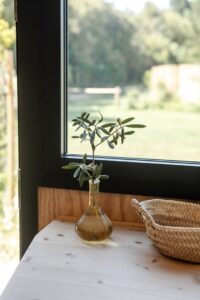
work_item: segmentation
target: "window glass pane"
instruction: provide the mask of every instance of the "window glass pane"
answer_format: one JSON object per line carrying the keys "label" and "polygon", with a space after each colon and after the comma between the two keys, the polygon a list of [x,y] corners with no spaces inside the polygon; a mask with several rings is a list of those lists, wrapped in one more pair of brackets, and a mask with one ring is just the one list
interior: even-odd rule
{"label": "window glass pane", "polygon": [[96,153],[105,156],[112,156],[190,161],[200,161],[200,21],[200,0],[194,0],[153,0],[149,1],[117,0],[68,0],[68,8],[68,145],[68,154],[90,153],[90,146],[86,143],[80,144],[78,140],[70,138],[75,133],[71,121],[74,117],[85,111],[92,112],[97,115],[97,110],[102,113],[106,121],[110,121],[117,117],[125,118],[131,116],[135,117],[135,123],[141,123],[146,125],[146,129],[138,129],[133,136],[128,137],[123,146],[117,146],[114,151],[105,144],[98,148]]}
{"label": "window glass pane", "polygon": [[11,0],[0,0],[0,275],[0,295],[11,277],[19,261],[19,222],[18,199],[18,180],[17,176],[18,164],[18,149],[17,126],[17,89],[16,66],[16,56],[15,52],[16,44],[16,40],[14,16],[14,2]]}

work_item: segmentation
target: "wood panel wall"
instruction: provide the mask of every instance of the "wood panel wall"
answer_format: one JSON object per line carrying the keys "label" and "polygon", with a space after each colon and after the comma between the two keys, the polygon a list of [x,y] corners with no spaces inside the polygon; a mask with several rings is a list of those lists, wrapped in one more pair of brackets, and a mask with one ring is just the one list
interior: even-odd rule
{"label": "wood panel wall", "polygon": [[[88,206],[88,191],[81,191],[65,189],[48,188],[42,187],[38,187],[38,229],[39,231],[55,219],[76,221],[82,215],[84,211]],[[140,228],[144,228],[144,226],[137,214],[131,206],[130,201],[131,199],[135,198],[139,201],[142,201],[155,198],[155,196],[130,195],[126,194],[106,193],[100,193],[100,205],[104,210],[111,220],[116,223],[131,223],[132,226]],[[181,201],[187,201],[197,203],[200,201],[196,201],[187,199],[175,199]]]}
{"label": "wood panel wall", "polygon": [[[52,221],[60,216],[65,216],[74,218],[74,220],[78,219],[87,207],[88,205],[88,192],[84,191],[71,190],[65,189],[60,189],[39,187],[38,192],[38,229],[40,230]],[[101,206],[112,221],[117,222],[127,222],[132,223],[141,224],[141,221],[136,212],[132,208],[129,201],[133,198],[136,198],[140,201],[153,198],[155,197],[140,196],[136,195],[119,194],[107,193],[100,193],[100,204]]]}

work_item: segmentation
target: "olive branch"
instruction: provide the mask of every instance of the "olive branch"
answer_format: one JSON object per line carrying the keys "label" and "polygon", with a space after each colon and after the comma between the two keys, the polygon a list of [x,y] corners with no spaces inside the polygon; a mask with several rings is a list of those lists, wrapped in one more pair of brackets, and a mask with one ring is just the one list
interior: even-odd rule
{"label": "olive branch", "polygon": [[79,116],[72,120],[73,126],[75,128],[75,132],[82,131],[79,135],[72,136],[72,138],[81,140],[81,143],[87,141],[88,141],[91,147],[92,153],[92,161],[87,165],[87,154],[84,154],[82,163],[74,162],[70,162],[68,165],[61,167],[66,170],[72,169],[76,169],[73,175],[74,178],[78,180],[81,187],[85,181],[93,180],[93,182],[97,182],[103,179],[107,179],[110,177],[107,175],[102,175],[103,165],[102,163],[99,164],[95,163],[95,152],[97,147],[106,142],[109,148],[113,149],[117,146],[119,142],[123,144],[127,137],[135,133],[135,129],[147,127],[145,125],[133,123],[134,117],[127,118],[123,120],[119,118],[114,122],[105,123],[102,115],[99,111],[99,118],[95,119],[90,117],[90,113],[84,112]]}

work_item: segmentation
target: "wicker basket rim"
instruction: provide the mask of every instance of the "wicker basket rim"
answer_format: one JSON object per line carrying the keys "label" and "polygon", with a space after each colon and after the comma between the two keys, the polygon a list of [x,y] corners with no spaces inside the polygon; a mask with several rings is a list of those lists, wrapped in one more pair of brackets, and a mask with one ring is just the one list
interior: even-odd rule
{"label": "wicker basket rim", "polygon": [[180,206],[188,206],[186,207],[190,206],[192,207],[199,208],[200,210],[200,204],[191,202],[175,200],[169,200],[158,198],[154,198],[156,199],[151,199],[142,201],[139,203],[143,206],[145,206],[145,204],[153,203],[157,204],[157,203],[161,204],[160,203],[164,205],[170,204],[172,207],[173,205]]}
{"label": "wicker basket rim", "polygon": [[196,233],[200,233],[200,227],[198,227],[176,226],[163,225],[156,223],[156,222],[154,218],[149,211],[147,211],[145,203],[146,204],[153,203],[157,204],[162,202],[162,204],[171,204],[173,207],[173,204],[177,206],[178,203],[181,206],[190,206],[197,208],[197,206],[200,210],[200,204],[193,203],[180,201],[167,200],[163,199],[156,198],[156,199],[145,200],[140,202],[140,204],[143,208],[151,217],[147,222],[149,224],[151,223],[152,226],[159,230],[164,230],[174,232]]}

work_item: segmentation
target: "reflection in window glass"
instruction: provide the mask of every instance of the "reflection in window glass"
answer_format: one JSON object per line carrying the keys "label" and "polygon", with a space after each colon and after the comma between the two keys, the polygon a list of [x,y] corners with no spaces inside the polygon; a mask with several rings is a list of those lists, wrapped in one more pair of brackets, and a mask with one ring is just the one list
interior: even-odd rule
{"label": "reflection in window glass", "polygon": [[15,32],[13,0],[0,0],[0,275],[0,295],[15,269],[19,260],[19,221],[18,208],[17,185],[17,172],[18,166],[17,155],[17,110],[16,73],[15,48]]}
{"label": "reflection in window glass", "polygon": [[99,110],[105,116],[106,122],[117,116],[123,118],[131,116],[136,117],[136,123],[142,123],[148,125],[146,129],[136,132],[125,144],[114,151],[102,145],[98,154],[126,157],[192,161],[200,161],[200,24],[199,20],[200,12],[200,0],[170,0],[133,1],[125,0],[69,0],[68,27],[69,38],[68,51],[68,153],[83,153],[88,152],[89,147],[71,138],[74,133],[71,123],[72,119],[84,111],[93,111],[95,115]]}

